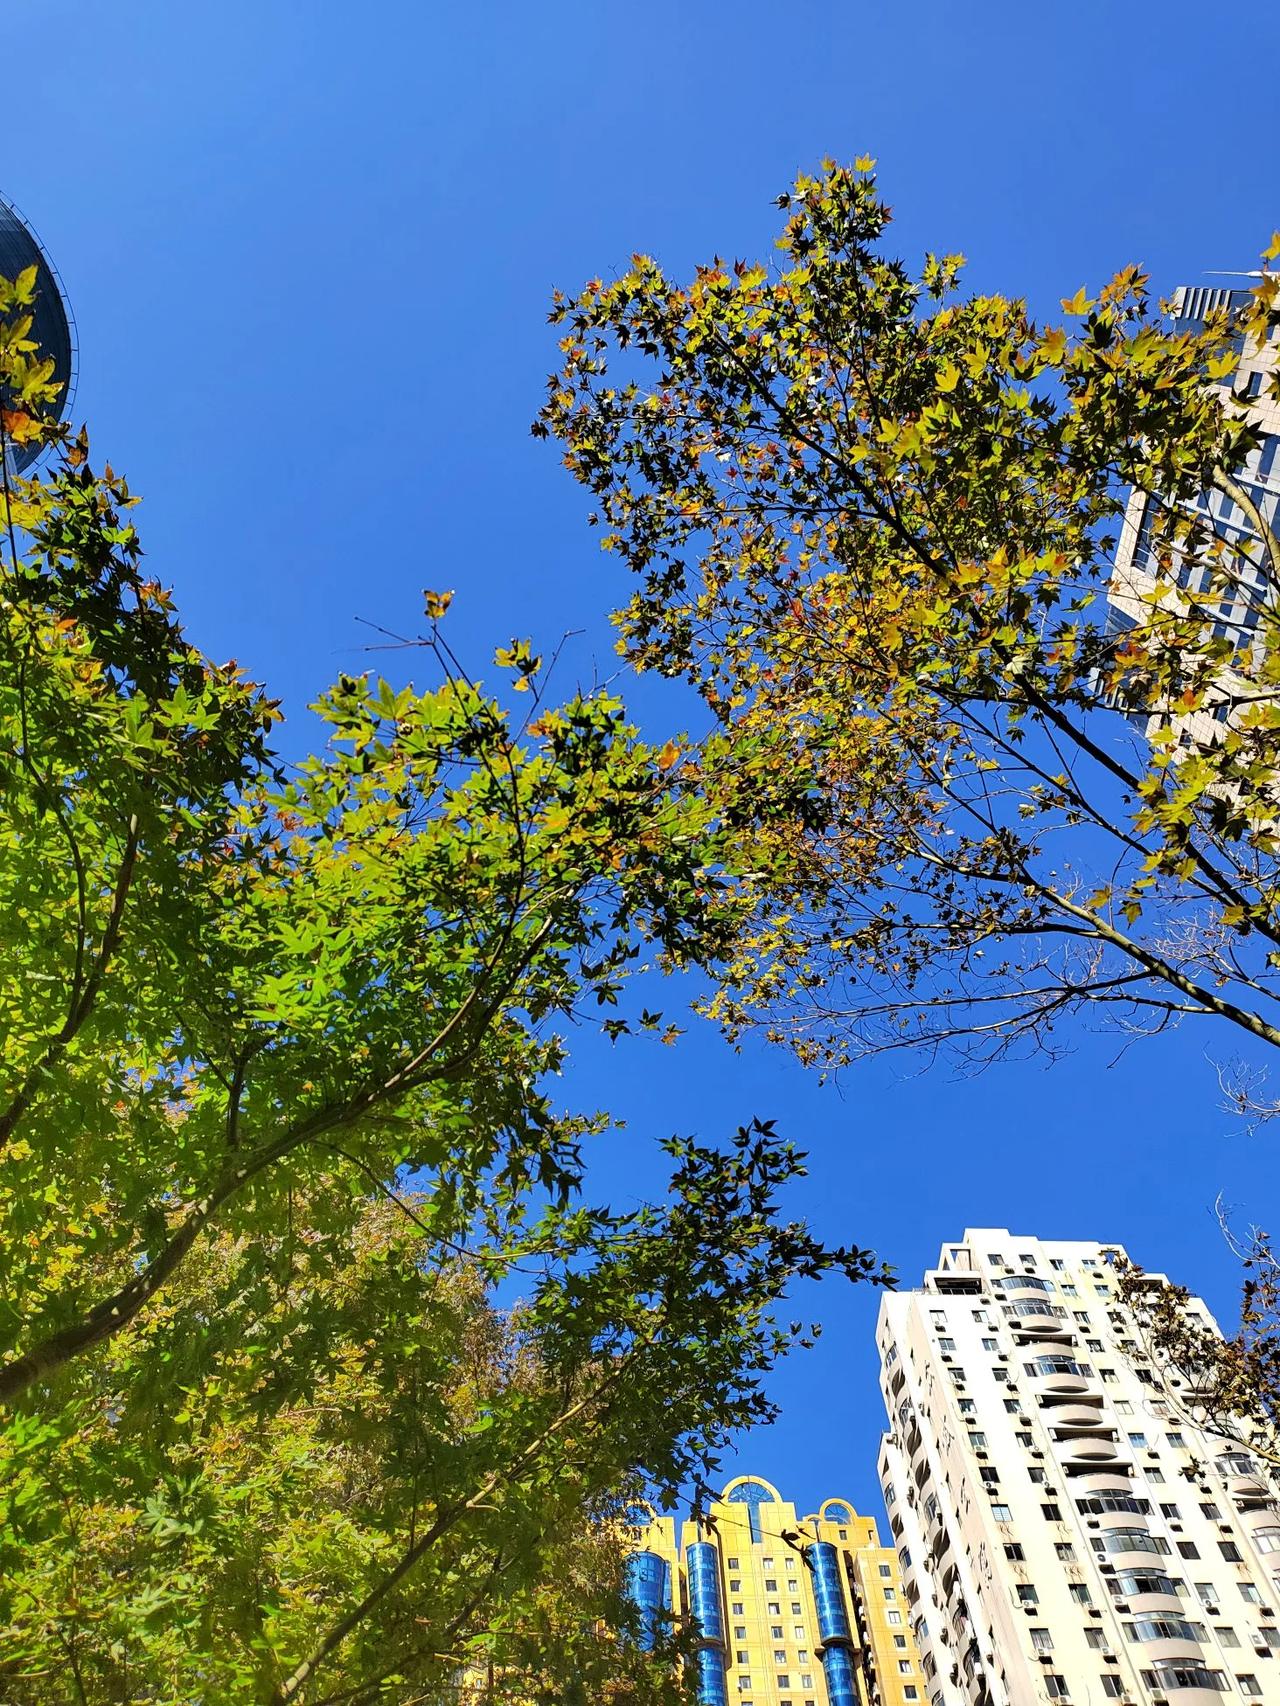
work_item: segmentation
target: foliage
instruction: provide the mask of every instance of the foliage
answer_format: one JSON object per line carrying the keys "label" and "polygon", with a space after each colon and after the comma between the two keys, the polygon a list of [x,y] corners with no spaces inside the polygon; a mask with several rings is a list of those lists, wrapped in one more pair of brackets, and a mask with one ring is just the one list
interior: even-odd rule
{"label": "foliage", "polygon": [[1223,1220],[1223,1230],[1244,1271],[1239,1328],[1229,1337],[1223,1336],[1186,1289],[1129,1263],[1117,1264],[1118,1297],[1133,1312],[1144,1348],[1158,1372],[1162,1393],[1184,1421],[1229,1445],[1242,1445],[1280,1470],[1280,1264],[1267,1233],[1254,1227],[1246,1240],[1239,1240]]}
{"label": "foliage", "polygon": [[[682,286],[641,254],[619,278],[555,300],[563,359],[534,432],[560,439],[570,471],[593,494],[593,521],[639,582],[619,616],[622,649],[636,665],[691,680],[723,730],[785,737],[793,776],[808,783],[809,819],[749,825],[752,921],[708,1006],[733,1035],[756,1023],[823,1066],[886,1047],[955,1048],[981,1059],[1020,1044],[1053,1047],[1061,1018],[1077,1009],[1128,1034],[1210,1014],[1273,1046],[1279,1042],[1280,889],[1276,861],[1280,549],[1256,503],[1257,415],[1228,384],[1244,351],[1258,362],[1277,316],[1277,275],[1265,273],[1246,314],[1188,330],[1160,321],[1138,268],[1063,302],[1065,325],[1037,326],[1020,300],[959,291],[963,257],[928,255],[918,277],[884,252],[889,215],[866,160],[801,178],[786,196],[780,266],[713,260]],[[1104,617],[1117,543],[1151,505],[1149,578],[1124,589],[1129,625]]]}
{"label": "foliage", "polygon": [[[127,485],[41,419],[51,395],[29,338],[32,276],[0,286],[1,434],[58,438],[59,459],[42,478],[4,478],[5,566],[0,594],[0,933],[0,1422],[0,1494],[7,1502],[0,1672],[13,1702],[411,1700],[454,1691],[459,1665],[519,1665],[535,1700],[559,1690],[567,1665],[646,1701],[670,1694],[670,1674],[593,1633],[597,1611],[617,1594],[583,1527],[634,1488],[664,1488],[714,1457],[730,1428],[770,1414],[762,1378],[793,1336],[772,1321],[788,1280],[829,1270],[879,1278],[866,1252],[824,1249],[777,1210],[800,1159],[761,1125],[721,1149],[670,1143],[671,1201],[621,1217],[582,1200],[582,1146],[606,1120],[562,1111],[549,1092],[567,1057],[563,1032],[584,1008],[613,1011],[630,976],[650,962],[712,965],[732,937],[738,894],[720,867],[742,818],[792,807],[749,738],[728,748],[716,798],[690,784],[677,742],[650,749],[606,692],[545,704],[545,672],[523,641],[502,655],[525,720],[459,671],[436,627],[423,641],[440,677],[426,689],[344,675],[316,708],[328,745],[291,769],[271,754],[276,708],[231,665],[214,666],[183,635],[167,593],[143,573]],[[527,1306],[508,1319],[493,1292],[535,1265]],[[569,1606],[560,1587],[578,1571],[590,1588]],[[433,624],[448,595],[426,595]]]}

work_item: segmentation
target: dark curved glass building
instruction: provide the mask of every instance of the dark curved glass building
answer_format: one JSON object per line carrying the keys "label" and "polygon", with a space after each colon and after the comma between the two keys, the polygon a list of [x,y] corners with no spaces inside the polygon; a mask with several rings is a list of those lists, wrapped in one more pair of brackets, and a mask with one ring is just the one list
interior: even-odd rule
{"label": "dark curved glass building", "polygon": [[[30,266],[37,267],[37,288],[32,335],[45,357],[53,358],[55,380],[61,385],[58,418],[65,418],[71,402],[75,372],[75,344],[72,319],[58,275],[36,236],[12,205],[0,197],[0,276],[11,280]],[[40,445],[8,445],[9,464],[20,473],[40,455]],[[0,403],[11,404],[0,384]]]}

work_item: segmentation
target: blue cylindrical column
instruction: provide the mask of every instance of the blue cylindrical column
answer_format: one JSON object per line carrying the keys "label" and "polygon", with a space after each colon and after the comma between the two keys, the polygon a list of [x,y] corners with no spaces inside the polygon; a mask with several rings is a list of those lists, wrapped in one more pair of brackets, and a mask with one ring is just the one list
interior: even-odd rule
{"label": "blue cylindrical column", "polygon": [[629,1596],[640,1612],[640,1645],[645,1650],[651,1650],[670,1606],[670,1571],[666,1560],[651,1551],[640,1551],[627,1558],[626,1581]]}
{"label": "blue cylindrical column", "polygon": [[724,1648],[724,1624],[720,1586],[718,1549],[711,1542],[697,1542],[686,1548],[686,1562],[691,1612],[697,1626],[700,1645],[696,1656],[697,1672],[697,1696],[700,1706],[727,1706],[727,1695]]}
{"label": "blue cylindrical column", "polygon": [[816,1542],[808,1548],[808,1560],[811,1566],[821,1645],[821,1655],[830,1706],[856,1706],[857,1701],[852,1632],[843,1587],[839,1555],[835,1546],[828,1542]]}
{"label": "blue cylindrical column", "polygon": [[857,1691],[853,1656],[846,1647],[825,1647],[822,1653],[822,1661],[830,1706],[857,1706]]}

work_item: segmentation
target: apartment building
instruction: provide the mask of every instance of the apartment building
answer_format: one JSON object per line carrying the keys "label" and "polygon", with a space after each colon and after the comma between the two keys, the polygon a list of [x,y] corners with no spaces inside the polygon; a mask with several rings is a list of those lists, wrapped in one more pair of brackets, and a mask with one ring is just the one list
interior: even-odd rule
{"label": "apartment building", "polygon": [[679,1523],[672,1517],[638,1512],[635,1550],[630,1561],[630,1586],[648,1632],[664,1617],[695,1621],[698,1634],[696,1694],[701,1706],[910,1706],[927,1698],[894,1550],[881,1546],[875,1520],[859,1516],[847,1501],[831,1497],[805,1517],[768,1482],[751,1475],[733,1480],[693,1518]]}
{"label": "apartment building", "polygon": [[1202,1434],[1178,1418],[1176,1376],[1148,1364],[1134,1320],[1116,1296],[1112,1268],[1119,1246],[1016,1237],[1004,1230],[970,1230],[944,1250],[919,1290],[885,1295],[876,1329],[889,1426],[880,1455],[881,1479],[930,1706],[1020,1706],[1055,1700],[1201,1706],[1233,1699],[1280,1702],[1280,1509],[1271,1472],[1248,1452]]}
{"label": "apartment building", "polygon": [[[1129,499],[1109,587],[1108,627],[1114,635],[1143,629],[1149,620],[1152,592],[1159,577],[1172,597],[1173,589],[1204,607],[1208,627],[1215,637],[1231,640],[1244,673],[1224,669],[1214,702],[1172,718],[1183,748],[1209,744],[1251,703],[1246,663],[1260,625],[1275,606],[1280,565],[1269,564],[1251,520],[1230,496],[1211,488],[1185,508],[1212,526],[1215,535],[1239,553],[1231,586],[1210,591],[1211,571],[1206,563],[1176,562],[1170,570],[1158,571],[1156,563],[1164,505],[1159,497],[1134,490]],[[1268,383],[1276,362],[1277,343],[1258,344],[1238,339],[1239,367],[1221,383],[1243,400],[1241,405],[1261,432],[1261,442],[1236,478],[1269,527],[1275,530],[1280,512],[1280,404],[1271,397]],[[1244,308],[1249,299],[1249,291],[1207,287],[1179,287],[1171,300],[1174,331],[1198,332],[1211,313]],[[1144,720],[1144,732],[1150,737],[1163,718]]]}

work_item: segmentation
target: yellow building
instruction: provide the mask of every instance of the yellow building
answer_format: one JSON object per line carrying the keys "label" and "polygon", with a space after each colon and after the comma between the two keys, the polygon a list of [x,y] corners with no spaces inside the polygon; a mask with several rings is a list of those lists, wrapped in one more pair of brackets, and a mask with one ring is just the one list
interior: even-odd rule
{"label": "yellow building", "polygon": [[858,1516],[846,1501],[830,1498],[806,1518],[768,1482],[749,1476],[736,1478],[695,1519],[681,1522],[678,1544],[676,1519],[654,1515],[637,1532],[630,1574],[632,1591],[648,1619],[667,1613],[680,1623],[693,1619],[702,1637],[697,1657],[699,1706],[904,1706],[925,1700],[923,1679],[894,1551],[881,1547],[874,1519]]}

